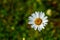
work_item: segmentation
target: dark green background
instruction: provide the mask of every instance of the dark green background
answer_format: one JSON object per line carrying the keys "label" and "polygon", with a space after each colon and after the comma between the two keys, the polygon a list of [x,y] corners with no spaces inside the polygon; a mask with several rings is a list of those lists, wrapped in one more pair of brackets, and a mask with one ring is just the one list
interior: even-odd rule
{"label": "dark green background", "polygon": [[[0,0],[0,40],[23,40],[24,37],[26,40],[60,40],[60,0]],[[43,29],[39,32],[37,29],[36,31],[32,28],[31,27],[28,23],[28,18],[31,14],[35,12],[36,11],[42,12],[41,11],[45,13],[46,15],[47,17],[48,15],[48,19],[49,21],[45,28],[46,29]],[[51,13],[48,12],[49,9]]]}

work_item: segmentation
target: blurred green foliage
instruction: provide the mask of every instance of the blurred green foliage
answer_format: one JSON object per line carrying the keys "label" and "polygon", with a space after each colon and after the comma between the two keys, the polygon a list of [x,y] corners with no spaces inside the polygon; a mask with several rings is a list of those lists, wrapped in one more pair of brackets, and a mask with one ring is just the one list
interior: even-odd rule
{"label": "blurred green foliage", "polygon": [[[26,40],[60,40],[60,0],[0,0],[0,40],[23,40],[24,37],[25,39]],[[28,17],[34,12],[36,11],[40,11],[45,12],[48,17],[49,23],[48,21],[48,25],[45,27],[46,28],[41,31],[40,32],[36,30],[36,31],[33,29],[31,27],[28,23]]]}

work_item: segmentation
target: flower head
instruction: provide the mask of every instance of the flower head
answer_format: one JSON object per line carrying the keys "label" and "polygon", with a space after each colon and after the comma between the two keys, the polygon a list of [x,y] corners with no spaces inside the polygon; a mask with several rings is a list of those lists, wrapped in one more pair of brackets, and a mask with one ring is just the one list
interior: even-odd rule
{"label": "flower head", "polygon": [[30,16],[28,20],[29,20],[28,24],[31,24],[31,28],[34,28],[35,30],[39,29],[37,30],[40,31],[45,28],[43,27],[46,26],[48,21],[47,17],[48,18],[49,17],[45,16],[46,15],[42,12],[36,12],[34,13]]}

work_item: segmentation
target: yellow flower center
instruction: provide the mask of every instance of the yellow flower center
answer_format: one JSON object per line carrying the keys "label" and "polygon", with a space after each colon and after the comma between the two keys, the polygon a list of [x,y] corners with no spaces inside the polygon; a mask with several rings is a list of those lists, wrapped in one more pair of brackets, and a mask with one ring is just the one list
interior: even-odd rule
{"label": "yellow flower center", "polygon": [[36,25],[40,25],[42,23],[42,19],[38,18],[36,18],[34,22],[35,22]]}

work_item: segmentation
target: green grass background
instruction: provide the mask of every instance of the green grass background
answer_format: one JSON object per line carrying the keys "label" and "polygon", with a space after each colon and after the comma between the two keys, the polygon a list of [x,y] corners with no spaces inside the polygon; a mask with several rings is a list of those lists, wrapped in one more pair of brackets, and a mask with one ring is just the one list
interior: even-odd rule
{"label": "green grass background", "polygon": [[[26,40],[60,40],[60,0],[0,0],[0,40],[23,40],[24,37],[25,39]],[[28,23],[28,18],[31,14],[35,12],[36,11],[42,12],[41,11],[45,13],[46,15],[47,17],[48,15],[48,19],[49,21],[45,28],[46,29],[43,29],[39,32],[37,29],[36,31],[32,28],[31,27]],[[50,12],[47,11],[50,10]]]}

